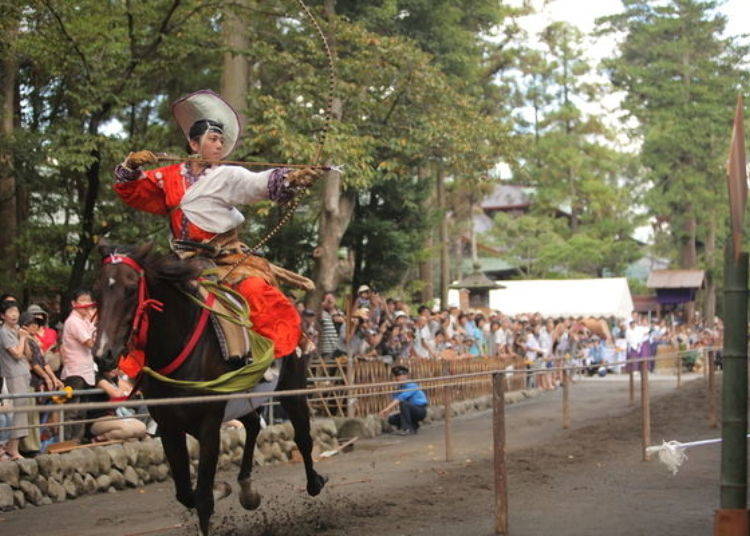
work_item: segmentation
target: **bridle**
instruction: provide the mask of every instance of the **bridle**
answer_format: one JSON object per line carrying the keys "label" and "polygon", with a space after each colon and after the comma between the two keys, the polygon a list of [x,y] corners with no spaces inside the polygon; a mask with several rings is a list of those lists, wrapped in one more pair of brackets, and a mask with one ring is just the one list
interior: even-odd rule
{"label": "bridle", "polygon": [[[149,319],[146,313],[150,308],[162,313],[165,305],[157,300],[149,298],[146,280],[145,271],[139,263],[126,255],[114,253],[103,258],[103,264],[124,264],[137,272],[139,278],[138,287],[138,302],[133,320],[131,334],[127,344],[130,349],[144,351],[148,337],[149,325]],[[204,332],[208,323],[210,311],[216,300],[215,294],[209,292],[195,327],[188,341],[178,355],[167,365],[156,371],[160,374],[166,376],[178,369],[192,353]]]}
{"label": "bridle", "polygon": [[113,264],[123,264],[135,270],[138,276],[138,302],[132,323],[130,336],[127,345],[130,348],[138,350],[144,350],[147,342],[149,319],[146,313],[150,308],[162,313],[164,304],[157,300],[149,298],[148,288],[145,276],[145,271],[139,263],[130,257],[122,254],[114,253],[105,257],[102,261],[104,265]]}

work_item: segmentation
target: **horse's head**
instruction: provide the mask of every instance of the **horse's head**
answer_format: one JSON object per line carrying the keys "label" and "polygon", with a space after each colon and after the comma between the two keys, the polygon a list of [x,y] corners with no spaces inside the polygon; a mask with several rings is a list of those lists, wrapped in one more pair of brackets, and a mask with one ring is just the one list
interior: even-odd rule
{"label": "horse's head", "polygon": [[103,259],[103,265],[99,272],[95,287],[98,298],[98,323],[97,336],[94,347],[94,356],[102,370],[106,371],[116,368],[119,357],[125,352],[133,327],[134,318],[139,300],[139,285],[145,284],[143,267],[153,244],[149,243],[137,248],[115,248],[105,244],[100,244],[99,249]]}

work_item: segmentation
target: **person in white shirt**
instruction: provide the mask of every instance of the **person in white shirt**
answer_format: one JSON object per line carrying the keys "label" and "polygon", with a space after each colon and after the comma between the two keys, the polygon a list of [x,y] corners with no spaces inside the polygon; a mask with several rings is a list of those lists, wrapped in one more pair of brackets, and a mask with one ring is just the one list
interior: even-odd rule
{"label": "person in white shirt", "polygon": [[493,355],[496,356],[501,356],[508,353],[507,350],[507,338],[505,330],[502,327],[500,322],[495,321],[491,323],[491,331],[490,340],[492,341]]}
{"label": "person in white shirt", "polygon": [[[532,370],[539,370],[541,361],[540,360],[543,352],[535,335],[533,328],[529,327],[526,331],[524,345],[525,355],[527,362],[527,369]],[[542,386],[537,383],[539,376],[535,374],[530,374],[527,379],[529,387]]]}
{"label": "person in white shirt", "polygon": [[[544,369],[548,369],[552,367],[552,354],[553,342],[552,333],[553,327],[548,327],[552,322],[550,319],[547,326],[543,326],[537,328],[539,339],[539,346],[542,352],[540,359],[541,365]],[[550,373],[539,374],[539,384],[542,389],[548,390],[552,390],[555,388],[552,376]]]}

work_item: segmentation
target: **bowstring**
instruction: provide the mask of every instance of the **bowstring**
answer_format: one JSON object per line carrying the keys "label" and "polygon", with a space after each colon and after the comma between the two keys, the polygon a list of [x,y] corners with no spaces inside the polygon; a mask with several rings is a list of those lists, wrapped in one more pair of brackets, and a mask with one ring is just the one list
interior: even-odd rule
{"label": "bowstring", "polygon": [[[304,0],[295,0],[299,6],[306,15],[320,38],[324,48],[327,59],[329,74],[329,90],[324,119],[324,124],[317,141],[317,148],[313,167],[319,166],[325,144],[333,119],[333,111],[335,94],[336,76],[334,56],[328,40],[320,24]],[[286,204],[284,212],[271,230],[236,261],[219,281],[224,281],[234,270],[253,254],[268,243],[292,218],[301,201],[308,194],[312,184],[297,191],[293,198]]]}

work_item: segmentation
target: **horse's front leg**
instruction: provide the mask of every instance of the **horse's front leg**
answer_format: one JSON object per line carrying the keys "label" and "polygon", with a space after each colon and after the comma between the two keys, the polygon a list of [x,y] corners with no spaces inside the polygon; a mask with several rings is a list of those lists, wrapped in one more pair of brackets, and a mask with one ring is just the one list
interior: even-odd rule
{"label": "horse's front leg", "polygon": [[195,502],[202,534],[206,536],[209,530],[209,522],[214,510],[214,481],[220,448],[220,436],[221,414],[216,419],[206,417],[201,424],[199,435],[199,458],[197,480],[195,495]]}
{"label": "horse's front leg", "polygon": [[162,443],[165,455],[169,464],[174,479],[177,500],[190,510],[195,507],[195,498],[190,478],[189,457],[186,445],[186,438],[184,432],[172,429],[163,426],[159,422],[159,428],[161,432]]}
{"label": "horse's front leg", "polygon": [[327,478],[322,476],[315,471],[313,467],[312,451],[313,441],[310,432],[310,419],[309,410],[306,399],[302,396],[294,396],[290,397],[281,397],[280,400],[281,405],[287,413],[290,420],[294,428],[295,434],[294,440],[299,450],[304,462],[307,480],[307,491],[309,495],[314,496],[318,495],[327,481]]}
{"label": "horse's front leg", "polygon": [[254,450],[258,434],[260,430],[260,421],[258,411],[253,411],[239,419],[245,427],[246,439],[238,477],[238,483],[240,487],[240,495],[239,500],[241,505],[246,509],[253,510],[259,507],[261,500],[261,495],[252,490],[252,477],[251,479]]}

